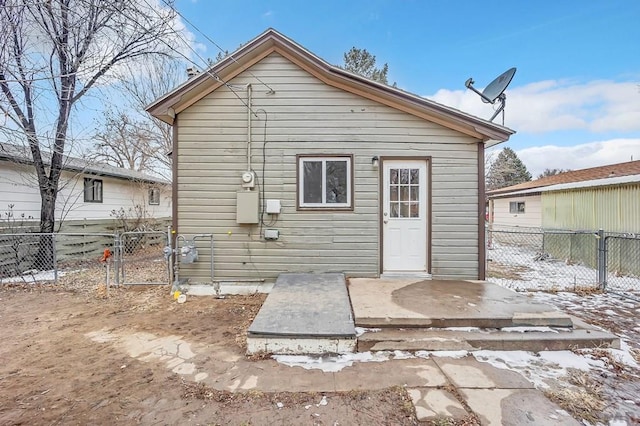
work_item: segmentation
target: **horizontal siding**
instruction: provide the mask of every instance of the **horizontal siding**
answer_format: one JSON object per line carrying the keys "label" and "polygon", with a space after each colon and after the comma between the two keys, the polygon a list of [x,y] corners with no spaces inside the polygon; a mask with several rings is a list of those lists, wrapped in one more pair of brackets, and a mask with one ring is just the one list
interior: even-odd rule
{"label": "horizontal siding", "polygon": [[[541,196],[539,195],[526,195],[515,197],[499,198],[492,200],[493,208],[493,223],[497,226],[507,226],[534,227],[538,228],[542,226],[542,209]],[[510,212],[510,202],[525,202],[525,213],[515,214]]]}
{"label": "horizontal siding", "polygon": [[[450,129],[326,85],[277,54],[273,54],[230,82],[239,87],[250,82],[253,86],[253,107],[259,118],[253,117],[252,167],[257,173],[266,198],[281,200],[282,212],[270,227],[280,230],[280,240],[263,242],[260,237],[260,226],[236,225],[236,191],[240,189],[240,175],[246,168],[246,107],[228,88],[222,87],[180,113],[178,119],[178,218],[180,234],[214,233],[215,242],[214,259],[217,279],[261,278],[272,281],[280,272],[293,271],[319,272],[339,271],[356,276],[377,276],[379,268],[379,172],[370,165],[372,156],[432,156],[432,225],[433,245],[432,262],[434,276],[444,278],[474,278],[478,276],[477,210],[477,141]],[[296,154],[354,154],[354,212],[300,212],[296,210]],[[208,258],[201,256],[205,261],[183,267],[180,273],[195,282],[208,280]],[[266,82],[275,90],[275,94],[267,94],[265,89],[251,74]],[[246,92],[238,89],[237,95],[246,100]],[[268,117],[266,136],[264,132],[265,111]],[[272,219],[265,214],[265,223]],[[263,173],[263,153],[266,160]],[[262,148],[266,139],[266,153]]]}
{"label": "horizontal siding", "polygon": [[[160,205],[148,205],[148,185],[131,181],[109,177],[99,177],[103,182],[103,203],[84,203],[84,177],[95,177],[91,175],[78,174],[64,171],[61,176],[58,195],[56,203],[56,220],[112,219],[111,212],[122,208],[127,210],[138,205],[144,206],[148,217],[158,218],[171,216],[171,187],[161,187]],[[33,168],[4,161],[0,161],[0,199],[3,203],[0,207],[0,212],[6,211],[8,204],[13,204],[14,215],[19,218],[23,213],[26,218],[40,219],[41,200]]]}
{"label": "horizontal siding", "polygon": [[562,191],[547,192],[542,195],[543,214],[543,226],[547,228],[564,229],[591,230],[602,229],[611,232],[640,233],[640,184],[630,184],[630,185],[590,188]]}

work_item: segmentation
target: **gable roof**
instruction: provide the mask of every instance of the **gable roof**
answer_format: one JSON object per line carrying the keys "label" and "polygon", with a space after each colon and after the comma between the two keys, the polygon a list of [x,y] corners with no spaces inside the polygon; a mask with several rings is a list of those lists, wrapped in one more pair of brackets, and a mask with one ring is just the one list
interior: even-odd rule
{"label": "gable roof", "polygon": [[223,85],[273,52],[281,55],[329,85],[381,103],[485,141],[488,147],[506,140],[515,132],[508,128],[477,117],[403,90],[380,83],[355,74],[328,63],[277,31],[271,28],[266,31],[205,71],[190,79],[148,106],[146,110],[155,117],[169,124],[173,124],[175,116],[188,107]]}
{"label": "gable roof", "polygon": [[[488,197],[497,196],[504,196],[515,193],[525,193],[537,192],[530,190],[537,189],[541,192],[544,187],[555,186],[561,184],[570,184],[580,182],[599,181],[590,186],[598,186],[601,184],[607,184],[605,180],[609,178],[618,178],[626,176],[640,175],[640,160],[614,164],[572,171],[566,172],[503,188],[487,191]],[[608,183],[616,183],[617,181],[612,180]],[[563,189],[563,187],[558,186],[557,189]],[[566,189],[573,187],[567,185]]]}
{"label": "gable roof", "polygon": [[[105,164],[95,163],[79,158],[64,155],[62,162],[62,169],[67,171],[106,176],[147,183],[167,185],[171,183],[163,179],[134,170],[117,167]],[[0,160],[8,161],[21,164],[33,164],[31,153],[26,147],[5,143],[0,143]],[[49,162],[47,153],[43,152],[43,162],[48,166]]]}

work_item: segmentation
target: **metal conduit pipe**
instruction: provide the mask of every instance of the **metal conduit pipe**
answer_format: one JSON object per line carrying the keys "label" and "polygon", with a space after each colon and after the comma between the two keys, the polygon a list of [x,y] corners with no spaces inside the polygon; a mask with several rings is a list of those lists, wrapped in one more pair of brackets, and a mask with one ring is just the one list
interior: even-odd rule
{"label": "metal conduit pipe", "polygon": [[252,129],[252,88],[251,84],[247,84],[247,145],[247,171],[252,171],[251,156]]}

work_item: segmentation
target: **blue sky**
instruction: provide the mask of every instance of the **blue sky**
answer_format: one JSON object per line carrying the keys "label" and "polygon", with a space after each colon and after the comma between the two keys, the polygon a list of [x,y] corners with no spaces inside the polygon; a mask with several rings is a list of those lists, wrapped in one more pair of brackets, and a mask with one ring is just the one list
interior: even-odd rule
{"label": "blue sky", "polygon": [[[492,116],[492,109],[464,87],[466,79],[473,76],[477,87],[483,87],[506,69],[515,66],[518,70],[508,91],[505,124],[518,132],[506,145],[514,148],[534,175],[546,167],[583,168],[640,158],[640,1],[548,1],[526,2],[504,1],[394,1],[388,0],[348,1],[251,1],[177,0],[177,10],[220,46],[231,51],[271,26],[331,63],[340,65],[343,53],[353,46],[364,48],[376,55],[378,63],[389,63],[389,81],[406,90],[486,118]],[[187,26],[200,46],[200,56],[214,58],[219,50],[194,28]]]}

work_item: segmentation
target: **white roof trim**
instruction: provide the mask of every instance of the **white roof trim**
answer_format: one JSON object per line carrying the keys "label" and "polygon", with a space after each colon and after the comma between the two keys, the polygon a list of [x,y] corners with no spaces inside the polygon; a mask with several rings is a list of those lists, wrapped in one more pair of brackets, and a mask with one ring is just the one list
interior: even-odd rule
{"label": "white roof trim", "polygon": [[531,194],[535,193],[557,191],[593,187],[617,185],[632,183],[640,183],[640,174],[591,180],[577,182],[558,184],[512,192],[501,193],[494,196],[490,196],[490,198],[502,198],[511,196]]}
{"label": "white roof trim", "polygon": [[[154,184],[170,185],[171,182],[159,177],[147,174],[139,171],[123,168],[101,163],[93,163],[81,158],[64,155],[62,162],[62,170],[102,176],[106,176],[128,180],[136,180]],[[5,143],[0,143],[0,161],[4,161],[15,162],[25,164],[32,164],[32,160],[31,153],[28,148],[24,146]],[[46,151],[42,151],[43,161],[46,166],[50,166],[50,153]]]}

